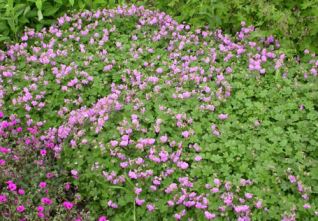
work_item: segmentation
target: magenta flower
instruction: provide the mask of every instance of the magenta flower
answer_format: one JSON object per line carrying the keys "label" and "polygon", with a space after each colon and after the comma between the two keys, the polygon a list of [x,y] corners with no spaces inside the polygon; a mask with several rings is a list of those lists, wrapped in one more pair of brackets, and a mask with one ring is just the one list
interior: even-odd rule
{"label": "magenta flower", "polygon": [[38,212],[43,212],[44,211],[44,207],[42,206],[38,206],[37,209]]}
{"label": "magenta flower", "polygon": [[4,166],[6,163],[6,161],[2,159],[0,159],[0,166]]}
{"label": "magenta flower", "polygon": [[0,146],[0,152],[4,154],[10,153],[11,151],[11,149],[3,147]]}
{"label": "magenta flower", "polygon": [[100,216],[98,220],[99,221],[108,221],[108,218],[105,216]]}
{"label": "magenta flower", "polygon": [[41,200],[42,203],[47,205],[51,205],[52,204],[52,200],[49,198],[45,197],[44,196]]}
{"label": "magenta flower", "polygon": [[22,189],[19,189],[18,192],[19,195],[24,195],[25,193],[26,192]]}
{"label": "magenta flower", "polygon": [[64,201],[66,202],[63,202],[63,205],[65,209],[70,210],[72,209],[74,205],[72,205],[74,204],[68,201]]}
{"label": "magenta flower", "polygon": [[44,188],[48,185],[47,184],[46,182],[40,182],[39,187],[43,189]]}
{"label": "magenta flower", "polygon": [[43,150],[40,150],[40,154],[43,156],[45,156],[47,152],[45,149],[41,149]]}
{"label": "magenta flower", "polygon": [[42,219],[45,217],[44,213],[40,212],[39,213],[38,211],[37,216]]}
{"label": "magenta flower", "polygon": [[0,204],[2,204],[6,202],[7,202],[7,196],[3,194],[0,194]]}
{"label": "magenta flower", "polygon": [[17,212],[21,213],[25,211],[25,207],[23,205],[19,205],[16,210],[17,210]]}
{"label": "magenta flower", "polygon": [[7,184],[8,184],[7,189],[12,192],[13,190],[14,192],[17,188],[16,184],[11,181],[8,181]]}

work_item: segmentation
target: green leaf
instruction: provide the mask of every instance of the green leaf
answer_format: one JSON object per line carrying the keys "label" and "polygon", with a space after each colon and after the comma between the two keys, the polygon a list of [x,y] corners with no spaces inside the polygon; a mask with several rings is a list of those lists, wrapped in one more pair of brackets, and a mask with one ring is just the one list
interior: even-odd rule
{"label": "green leaf", "polygon": [[45,10],[43,12],[43,16],[51,16],[55,14],[60,8],[58,5],[53,6],[51,5],[47,5],[46,7],[45,5]]}
{"label": "green leaf", "polygon": [[38,10],[37,15],[38,13],[38,19],[40,22],[43,18],[43,15],[41,10]]}
{"label": "green leaf", "polygon": [[42,9],[42,2],[43,4],[42,0],[36,0],[36,2],[35,3],[38,10],[39,11],[43,10]]}

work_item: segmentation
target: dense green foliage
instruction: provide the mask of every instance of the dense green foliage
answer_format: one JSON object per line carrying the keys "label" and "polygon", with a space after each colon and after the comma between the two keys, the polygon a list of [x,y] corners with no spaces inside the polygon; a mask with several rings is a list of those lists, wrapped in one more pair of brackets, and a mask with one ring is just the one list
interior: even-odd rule
{"label": "dense green foliage", "polygon": [[[267,38],[263,41],[253,41],[254,27],[243,24],[238,35],[230,37],[219,31],[213,32],[208,29],[198,29],[178,23],[164,13],[133,6],[107,10],[87,11],[60,17],[54,25],[37,33],[29,28],[21,38],[22,43],[10,45],[6,50],[0,52],[0,160],[5,175],[0,178],[0,211],[8,221],[27,216],[30,220],[41,217],[70,220],[94,220],[105,215],[112,220],[205,220],[315,220],[318,215],[318,183],[317,138],[318,102],[317,78],[318,61],[317,56],[308,50],[300,60],[285,55],[272,38]],[[31,180],[23,174],[31,167],[35,177]],[[20,157],[20,164],[16,156],[23,156],[23,150],[29,155],[35,153],[32,157]],[[53,186],[59,189],[59,195],[49,191]],[[43,203],[43,197],[50,197],[51,203]],[[47,173],[53,171],[56,176],[48,178]],[[18,194],[18,188],[23,188],[26,194]],[[22,170],[24,162],[32,164]],[[12,202],[19,201],[19,207]]]}
{"label": "dense green foliage", "polygon": [[0,0],[0,41],[8,40],[13,37],[16,38],[20,35],[25,25],[33,27],[35,26],[39,29],[44,25],[52,24],[55,18],[63,14],[69,10],[84,9],[94,9],[102,7],[106,7],[110,8],[120,4],[134,3],[143,4],[153,9],[158,9],[174,16],[176,20],[180,22],[184,21],[195,26],[200,27],[208,25],[213,29],[220,28],[231,34],[235,34],[239,29],[240,22],[245,20],[248,24],[255,25],[259,30],[253,34],[257,37],[273,35],[278,38],[285,49],[289,49],[289,53],[295,53],[308,48],[317,52],[318,30],[318,0],[278,0],[274,1],[260,0],[158,0],[144,0],[140,1],[132,0],[39,0]]}

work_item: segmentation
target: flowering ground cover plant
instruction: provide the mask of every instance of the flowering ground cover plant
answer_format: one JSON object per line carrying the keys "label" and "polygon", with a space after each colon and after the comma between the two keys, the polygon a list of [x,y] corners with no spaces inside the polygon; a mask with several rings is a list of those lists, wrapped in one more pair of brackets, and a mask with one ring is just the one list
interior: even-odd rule
{"label": "flowering ground cover plant", "polygon": [[306,49],[302,58],[288,58],[279,48],[279,43],[271,35],[258,42],[249,41],[249,36],[254,30],[253,26],[246,27],[243,21],[241,31],[231,38],[220,31],[212,32],[206,29],[192,30],[188,24],[179,24],[165,13],[147,10],[142,7],[124,7],[108,10],[86,11],[60,17],[56,24],[39,32],[27,29],[19,44],[9,45],[6,51],[0,51],[0,122],[0,164],[2,173],[0,179],[0,212],[4,220],[240,220],[314,220],[318,218],[318,170],[317,163],[318,125],[317,56]]}

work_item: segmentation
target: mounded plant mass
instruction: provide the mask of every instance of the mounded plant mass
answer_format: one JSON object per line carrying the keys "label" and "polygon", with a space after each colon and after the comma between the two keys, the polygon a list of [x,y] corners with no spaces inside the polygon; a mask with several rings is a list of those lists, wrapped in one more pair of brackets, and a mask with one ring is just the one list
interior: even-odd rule
{"label": "mounded plant mass", "polygon": [[235,36],[228,36],[220,30],[212,32],[207,29],[192,29],[188,24],[179,24],[166,14],[134,6],[128,7],[124,6],[108,10],[86,11],[60,17],[54,25],[39,32],[28,28],[18,44],[8,45],[6,51],[0,51],[0,211],[2,220],[237,220],[316,220],[318,213],[318,169],[317,165],[318,123],[317,57],[307,49],[300,58],[287,57],[279,47],[279,42],[270,36],[255,42],[248,39],[255,27],[242,24],[242,30]]}

